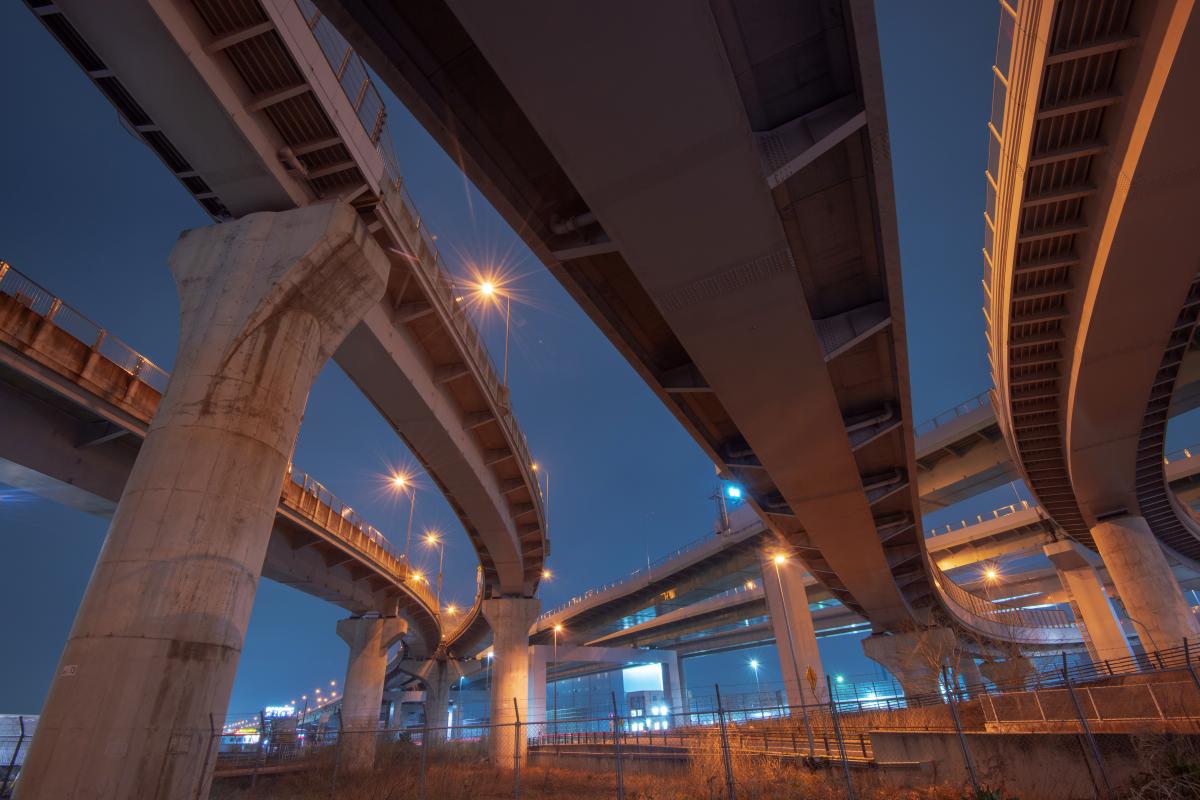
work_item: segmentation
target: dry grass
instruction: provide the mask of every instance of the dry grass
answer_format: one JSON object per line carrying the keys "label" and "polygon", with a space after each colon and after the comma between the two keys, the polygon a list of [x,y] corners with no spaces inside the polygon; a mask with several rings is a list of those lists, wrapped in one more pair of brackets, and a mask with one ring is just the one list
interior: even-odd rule
{"label": "dry grass", "polygon": [[[211,800],[419,800],[419,750],[396,745],[380,752],[379,767],[370,773],[340,776],[334,788],[331,768],[260,779],[256,788],[228,784],[215,786]],[[843,773],[838,769],[812,771],[766,760],[747,757],[736,761],[734,768],[738,800],[840,800],[846,796]],[[514,797],[513,771],[489,766],[480,753],[456,751],[453,757],[431,756],[426,766],[425,800],[508,800]],[[718,754],[702,754],[689,767],[664,774],[628,773],[624,780],[626,800],[724,800],[727,791],[724,770]],[[610,800],[616,796],[615,774],[532,766],[521,770],[521,800]],[[964,795],[960,788],[943,786],[914,790],[898,790],[880,785],[870,773],[859,772],[854,775],[857,800],[958,800]]]}

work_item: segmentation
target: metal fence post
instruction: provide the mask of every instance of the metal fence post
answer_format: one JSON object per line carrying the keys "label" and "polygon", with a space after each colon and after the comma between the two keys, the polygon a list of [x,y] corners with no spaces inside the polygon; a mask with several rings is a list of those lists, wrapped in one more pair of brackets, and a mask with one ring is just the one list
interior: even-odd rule
{"label": "metal fence post", "polygon": [[614,726],[614,745],[616,772],[616,792],[617,800],[624,800],[625,795],[623,777],[623,769],[621,745],[621,722],[615,692],[610,692],[612,704]]}
{"label": "metal fence post", "polygon": [[[215,715],[210,712],[210,737],[206,748],[204,764],[207,766],[212,755],[213,746],[219,735],[215,721]],[[195,800],[200,800],[200,795],[203,789],[203,782],[197,786]]]}
{"label": "metal fence post", "polygon": [[[954,692],[948,692],[947,697],[952,717],[963,754],[964,760],[976,796],[982,795],[981,789],[970,752],[965,737],[958,712]],[[947,685],[957,685],[957,675],[954,676],[954,684],[951,683],[950,669],[949,665],[943,665],[944,680]]]}
{"label": "metal fence post", "polygon": [[259,716],[259,739],[254,768],[252,772],[251,780],[250,784],[251,788],[255,787],[260,767],[265,760],[264,747],[266,736],[265,712],[260,709]]}
{"label": "metal fence post", "polygon": [[1062,673],[1064,682],[1077,714],[1085,736],[1102,779],[1104,786],[1103,791],[1097,786],[1097,793],[1101,796],[1107,798],[1112,796],[1112,789],[1103,759],[1100,752],[1096,741],[1093,736],[1075,692],[1066,667],[1066,656],[1064,652],[1063,657],[1063,668]]}
{"label": "metal fence post", "polygon": [[513,697],[514,716],[514,743],[513,748],[514,770],[514,797],[519,800],[520,796],[520,747],[521,725],[520,716],[517,698]]}
{"label": "metal fence post", "polygon": [[340,706],[336,711],[338,722],[338,733],[335,746],[334,763],[331,776],[330,797],[333,798],[336,789],[342,750],[342,745],[345,734],[342,722],[343,722]]}
{"label": "metal fence post", "polygon": [[736,800],[736,792],[727,731],[719,684],[715,684],[716,695],[717,713],[719,726],[724,768],[727,786],[727,800]]}
{"label": "metal fence post", "polygon": [[421,753],[419,769],[419,781],[418,785],[419,791],[419,800],[424,800],[425,796],[427,752],[430,740],[429,729],[428,702],[422,701],[423,727],[421,745]]}
{"label": "metal fence post", "polygon": [[[4,781],[0,786],[6,793],[9,791],[16,760],[19,754],[25,738],[25,728],[23,716],[18,716],[19,727],[20,729],[19,738],[14,750],[5,774]],[[7,269],[7,265],[0,261],[0,265]],[[3,277],[4,271],[0,269],[0,278]]]}
{"label": "metal fence post", "polygon": [[841,730],[839,715],[834,694],[834,688],[832,676],[826,674],[830,700],[830,709],[836,737],[839,747],[847,790],[847,796],[850,800],[854,800],[855,795],[848,763],[848,759],[844,741]]}

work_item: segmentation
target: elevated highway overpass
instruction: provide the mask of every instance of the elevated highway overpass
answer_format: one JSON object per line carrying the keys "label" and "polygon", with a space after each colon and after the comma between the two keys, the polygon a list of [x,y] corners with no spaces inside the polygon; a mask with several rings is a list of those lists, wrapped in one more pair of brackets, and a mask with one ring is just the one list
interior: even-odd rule
{"label": "elevated highway overpass", "polygon": [[[918,504],[932,509],[1016,476],[1000,426],[981,408],[975,429],[952,433],[921,462],[912,445],[886,133],[871,11],[867,4],[689,8],[670,5],[594,19],[574,8],[530,16],[467,0],[421,4],[320,0],[319,5],[512,224],[729,478],[744,484],[767,523],[841,600],[890,632],[930,623],[939,581],[922,553]],[[971,616],[941,596],[954,621],[972,628]],[[673,41],[673,64],[663,64],[659,42]],[[930,478],[928,492],[916,494],[921,473]],[[1100,50],[1118,53],[1125,45],[1106,42]],[[586,43],[562,32],[587,32]],[[803,405],[803,422],[788,412]],[[783,27],[757,23],[788,18]]]}
{"label": "elevated highway overpass", "polygon": [[[331,355],[397,431],[453,508],[479,555],[485,597],[439,647],[438,656],[474,648],[490,626],[524,636],[549,548],[541,491],[508,394],[462,304],[438,247],[402,183],[386,130],[386,112],[364,66],[338,33],[305,0],[120,0],[114,3],[28,1],[27,5],[116,109],[124,125],[150,148],[219,225],[184,232],[169,259],[181,299],[181,338],[175,372],[132,471],[62,659],[76,680],[56,679],[23,779],[26,792],[68,797],[83,779],[110,796],[198,796],[206,793],[213,759],[196,757],[212,716],[223,714],[270,533],[269,521],[312,379]],[[378,651],[394,643],[404,627],[395,618],[356,616],[339,624],[363,691],[346,686],[344,713],[349,730],[373,725],[387,661]],[[167,699],[155,705],[105,706],[122,681]],[[130,740],[129,769],[118,769],[100,752],[111,727]],[[524,674],[524,651],[512,650],[496,661],[500,674]],[[368,766],[373,758],[373,737],[346,755],[348,768]],[[221,519],[200,513],[218,493],[230,496]],[[237,464],[243,481],[231,486],[226,462]],[[203,456],[183,462],[171,455],[179,449]],[[512,697],[519,681],[505,678],[504,697]],[[198,648],[213,658],[190,658]]]}
{"label": "elevated highway overpass", "polygon": [[540,580],[547,549],[542,499],[525,439],[512,413],[509,395],[465,309],[454,301],[456,284],[425,222],[405,190],[386,129],[386,111],[359,58],[306,0],[165,3],[125,0],[117,7],[70,1],[50,5],[31,2],[31,9],[117,109],[126,125],[146,143],[216,221],[336,200],[352,204],[391,259],[387,293],[338,349],[335,359],[396,430],[453,508],[479,553],[488,594],[531,596]]}
{"label": "elevated highway overpass", "polygon": [[1164,467],[1165,426],[1200,312],[1200,291],[1191,233],[1197,220],[1191,182],[1174,178],[1200,171],[1200,151],[1194,145],[1200,72],[1200,19],[1191,2],[1136,2],[1109,0],[1043,1],[1003,13],[990,137],[985,242],[986,313],[998,419],[1018,470],[1058,526],[1076,541],[1099,550],[1143,639],[1161,649],[1200,634],[1200,627],[1177,588],[1159,579],[1168,568],[1163,549],[1179,560],[1200,558],[1200,526],[1170,491]]}
{"label": "elevated highway overpass", "polygon": [[678,3],[630,4],[617,14],[611,6],[560,6],[536,15],[467,0],[420,4],[324,0],[318,4],[514,227],[726,475],[744,485],[772,531],[792,546],[831,591],[883,629],[901,629],[927,619],[936,595],[924,566],[918,515],[888,142],[871,3],[757,3],[752,10]]}
{"label": "elevated highway overpass", "polygon": [[[0,262],[0,396],[7,433],[0,440],[0,481],[85,512],[111,519],[169,378],[163,370],[4,262]],[[313,478],[293,467],[285,480],[263,570],[266,577],[334,603],[355,614],[395,614],[399,609],[412,625],[409,647],[418,652],[435,652],[443,639],[443,619],[428,582],[378,530],[364,521]]]}

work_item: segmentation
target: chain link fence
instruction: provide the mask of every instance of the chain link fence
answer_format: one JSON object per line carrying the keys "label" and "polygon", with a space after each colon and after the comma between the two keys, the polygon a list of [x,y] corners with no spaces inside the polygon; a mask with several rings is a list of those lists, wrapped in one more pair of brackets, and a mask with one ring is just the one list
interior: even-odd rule
{"label": "chain link fence", "polygon": [[[1078,743],[1078,759],[1097,797],[1110,797],[1117,782],[1107,766],[1112,754],[1097,739],[1112,733],[1200,735],[1200,682],[1187,648],[1138,656],[1135,670],[1111,673],[1084,665],[1063,665],[1056,676],[1047,668],[1011,685],[967,685],[948,667],[943,669],[940,693],[928,696],[864,699],[858,691],[827,682],[822,701],[796,705],[769,701],[781,693],[764,692],[728,697],[719,686],[690,694],[682,709],[660,699],[634,707],[615,692],[583,709],[531,706],[517,722],[497,725],[482,721],[436,726],[428,713],[421,724],[368,731],[343,731],[336,711],[300,721],[248,717],[225,729],[217,758],[215,798],[400,796],[401,791],[418,798],[645,797],[775,798],[779,797],[880,798],[897,796],[885,775],[921,766],[879,753],[875,740],[895,733],[926,734],[956,743],[955,768],[966,776],[961,785],[947,786],[947,799],[987,788],[976,769],[991,734],[1061,734]],[[392,794],[355,794],[365,785],[378,788],[382,780]],[[361,771],[362,753],[374,751],[375,770]]]}

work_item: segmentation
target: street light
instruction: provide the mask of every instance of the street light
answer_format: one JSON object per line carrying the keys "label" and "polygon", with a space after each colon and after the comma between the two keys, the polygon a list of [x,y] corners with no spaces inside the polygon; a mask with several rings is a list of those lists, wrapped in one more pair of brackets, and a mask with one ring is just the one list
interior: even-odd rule
{"label": "street light", "polygon": [[505,302],[505,342],[502,383],[507,387],[508,383],[507,376],[511,316],[511,294],[503,290],[494,279],[484,279],[476,287],[477,293],[484,299],[497,302],[496,298],[503,298]]}
{"label": "street light", "polygon": [[757,659],[750,659],[748,663],[754,674],[756,682],[756,690],[760,689],[759,668],[760,665]]}
{"label": "street light", "polygon": [[984,592],[985,596],[989,602],[994,602],[991,591],[991,587],[999,583],[1001,578],[1000,570],[993,564],[986,567],[983,573]]}
{"label": "street light", "polygon": [[543,570],[541,576],[543,580],[548,580],[552,579],[553,575],[552,571],[548,568]]}
{"label": "street light", "polygon": [[550,472],[539,464],[535,462],[530,466],[535,473],[540,473],[545,476],[544,489],[542,492],[543,500],[543,513],[548,535],[549,531],[549,514]]}
{"label": "street light", "polygon": [[427,545],[438,547],[439,553],[439,557],[436,588],[436,596],[437,606],[440,607],[440,594],[442,586],[444,554],[444,543],[436,531],[426,531],[425,541]]}
{"label": "street light", "polygon": [[780,568],[788,560],[786,555],[782,553],[776,553],[772,560],[774,564],[780,600],[779,604],[783,611],[789,658],[792,664],[800,702],[801,711],[807,735],[810,755],[815,751],[815,744],[812,730],[808,718],[806,706],[804,702],[802,683],[793,642],[790,622],[787,610],[788,602],[782,583]]}
{"label": "street light", "polygon": [[406,562],[408,561],[409,551],[411,542],[412,528],[415,509],[415,487],[413,484],[411,476],[398,472],[391,477],[391,484],[394,489],[398,491],[407,491],[410,497],[410,509],[408,517],[404,555]]}
{"label": "street light", "polygon": [[[552,681],[553,707],[554,733],[557,737],[557,682]],[[554,642],[553,657],[554,655],[554,662],[557,666],[558,661],[557,654],[558,638],[563,629],[563,625],[559,623],[553,626]]]}

